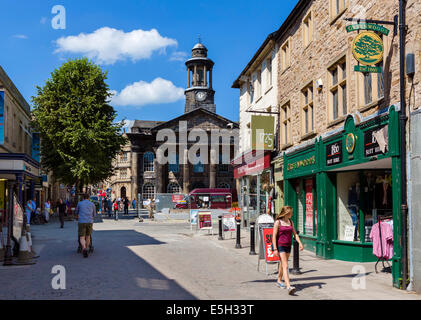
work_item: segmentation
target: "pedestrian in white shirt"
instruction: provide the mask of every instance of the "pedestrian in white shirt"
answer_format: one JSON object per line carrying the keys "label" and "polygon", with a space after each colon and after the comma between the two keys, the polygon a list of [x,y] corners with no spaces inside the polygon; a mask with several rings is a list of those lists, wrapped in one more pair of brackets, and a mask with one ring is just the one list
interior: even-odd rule
{"label": "pedestrian in white shirt", "polygon": [[49,219],[49,214],[51,206],[50,201],[51,200],[47,200],[44,205],[44,213],[46,222],[48,223]]}

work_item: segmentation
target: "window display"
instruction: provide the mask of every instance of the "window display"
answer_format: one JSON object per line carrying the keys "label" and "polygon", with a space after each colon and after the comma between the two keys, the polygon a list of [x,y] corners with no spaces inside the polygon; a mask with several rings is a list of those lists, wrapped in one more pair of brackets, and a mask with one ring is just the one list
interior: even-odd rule
{"label": "window display", "polygon": [[[392,179],[390,170],[372,170],[368,171],[358,171],[339,173],[337,175],[337,191],[338,195],[337,208],[337,240],[352,241],[371,242],[370,233],[373,225],[377,223],[380,218],[384,219],[392,217]],[[360,221],[364,221],[364,226],[360,228]],[[361,213],[364,216],[360,218]]]}

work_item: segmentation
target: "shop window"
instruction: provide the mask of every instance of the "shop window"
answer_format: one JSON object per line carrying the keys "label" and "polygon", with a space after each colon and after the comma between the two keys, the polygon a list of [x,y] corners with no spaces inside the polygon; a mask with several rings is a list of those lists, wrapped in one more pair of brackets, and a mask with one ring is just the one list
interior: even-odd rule
{"label": "shop window", "polygon": [[306,87],[302,90],[302,129],[303,135],[305,135],[310,133],[314,131],[314,119],[313,96],[313,85],[312,83]]}
{"label": "shop window", "polygon": [[317,236],[317,215],[316,186],[315,179],[311,178],[307,179],[302,179],[296,180],[295,185],[295,190],[297,194],[297,230],[302,234],[310,236]]}
{"label": "shop window", "polygon": [[[380,219],[391,218],[393,214],[392,209],[392,178],[390,170],[374,170],[370,171],[337,173],[337,239],[345,241],[371,242],[369,236],[373,225],[377,223]],[[389,222],[393,225],[393,219]],[[364,225],[360,226],[361,221]]]}
{"label": "shop window", "polygon": [[330,121],[333,121],[344,116],[348,113],[347,106],[347,82],[346,59],[342,58],[341,60],[329,68],[329,96],[328,100],[329,112]]}

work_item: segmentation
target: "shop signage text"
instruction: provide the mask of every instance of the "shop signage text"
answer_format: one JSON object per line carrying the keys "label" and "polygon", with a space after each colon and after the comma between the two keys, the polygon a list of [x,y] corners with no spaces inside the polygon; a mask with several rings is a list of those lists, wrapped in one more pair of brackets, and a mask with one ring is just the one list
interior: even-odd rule
{"label": "shop signage text", "polygon": [[294,170],[299,168],[304,167],[315,164],[316,163],[316,159],[315,155],[312,157],[294,162],[287,165],[287,171]]}
{"label": "shop signage text", "polygon": [[251,133],[252,135],[251,140],[252,146],[251,146],[253,150],[273,150],[274,148],[275,137],[274,130],[275,118],[271,116],[263,116],[253,115],[251,118]]}
{"label": "shop signage text", "polygon": [[376,155],[383,154],[382,150],[373,133],[377,130],[369,130],[364,133],[364,156],[367,157],[371,157]]}
{"label": "shop signage text", "polygon": [[337,142],[333,143],[326,146],[326,166],[329,166],[338,164],[342,163],[342,145],[341,140]]}
{"label": "shop signage text", "polygon": [[390,31],[386,28],[380,25],[367,23],[358,23],[360,24],[350,25],[346,27],[347,32],[349,32],[361,30],[369,30],[378,32],[388,36]]}

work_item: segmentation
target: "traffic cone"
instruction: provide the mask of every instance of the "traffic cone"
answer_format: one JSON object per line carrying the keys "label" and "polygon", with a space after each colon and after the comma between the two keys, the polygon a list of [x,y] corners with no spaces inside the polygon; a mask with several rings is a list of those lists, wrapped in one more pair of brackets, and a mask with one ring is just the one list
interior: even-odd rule
{"label": "traffic cone", "polygon": [[19,251],[17,264],[35,264],[35,263],[32,259],[32,254],[30,250],[27,238],[26,232],[23,230],[22,235],[20,239]]}
{"label": "traffic cone", "polygon": [[2,231],[0,226],[0,259],[1,263],[3,260],[4,262],[5,250],[3,242],[3,236]]}

